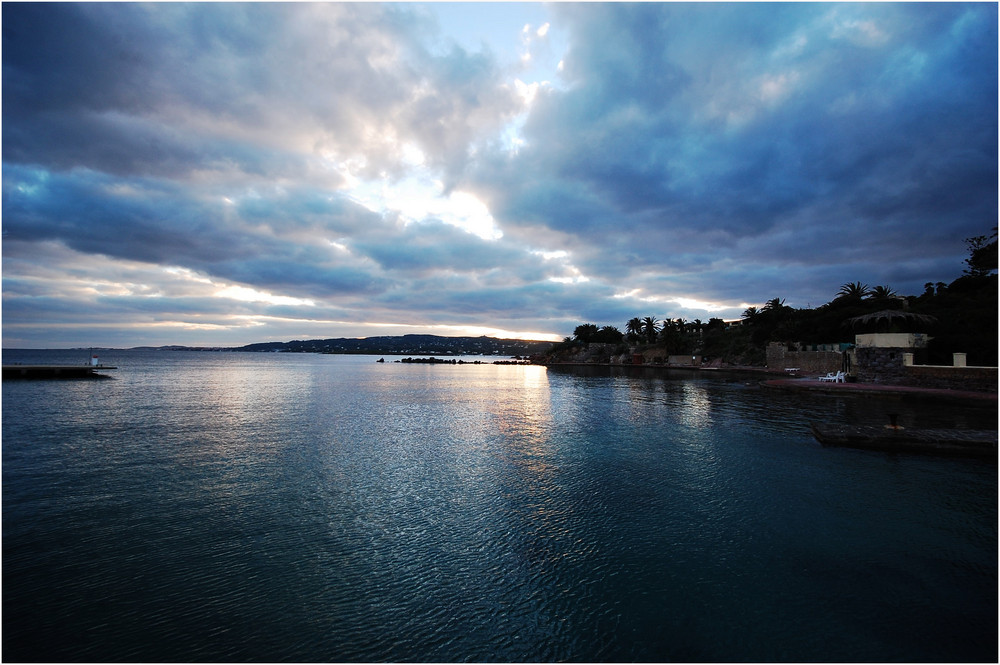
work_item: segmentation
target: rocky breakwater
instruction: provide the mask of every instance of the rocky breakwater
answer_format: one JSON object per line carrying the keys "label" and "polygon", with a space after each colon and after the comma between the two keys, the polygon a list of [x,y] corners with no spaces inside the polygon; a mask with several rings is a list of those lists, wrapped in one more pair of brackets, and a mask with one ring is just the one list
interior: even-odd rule
{"label": "rocky breakwater", "polygon": [[627,351],[627,346],[620,344],[590,343],[588,344],[578,344],[567,347],[559,348],[548,354],[541,360],[542,364],[604,364],[617,363],[625,364],[621,359],[626,357],[630,359],[631,355]]}
{"label": "rocky breakwater", "polygon": [[639,346],[631,347],[625,344],[595,343],[572,345],[556,349],[542,358],[533,359],[541,364],[587,364],[620,365],[664,365],[667,361],[667,357],[663,348],[658,346]]}

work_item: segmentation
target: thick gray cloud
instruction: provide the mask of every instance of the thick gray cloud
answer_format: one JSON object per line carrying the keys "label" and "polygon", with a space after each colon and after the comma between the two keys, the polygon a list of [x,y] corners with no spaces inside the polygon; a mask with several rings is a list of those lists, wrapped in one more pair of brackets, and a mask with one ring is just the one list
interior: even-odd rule
{"label": "thick gray cloud", "polygon": [[[704,264],[752,243],[756,258],[779,263],[794,256],[820,262],[842,262],[845,251],[853,253],[865,280],[879,276],[884,259],[905,260],[942,252],[942,240],[955,256],[964,236],[985,231],[996,217],[996,58],[995,8],[983,5],[784,5],[590,4],[556,6],[557,15],[572,25],[573,43],[564,61],[568,88],[549,90],[536,105],[524,131],[528,144],[515,158],[496,162],[479,174],[481,186],[509,223],[539,224],[624,245],[640,271],[663,264],[683,269],[692,248]],[[569,198],[586,211],[564,205]]]}
{"label": "thick gray cloud", "polygon": [[[461,326],[565,335],[584,320],[621,326],[632,316],[736,317],[745,305],[780,296],[796,307],[822,304],[845,282],[859,280],[916,294],[926,281],[949,281],[961,272],[965,237],[987,233],[997,220],[997,7],[989,4],[557,3],[547,7],[550,25],[508,35],[471,20],[464,34],[444,34],[433,18],[449,6],[270,3],[8,3],[3,6],[3,343],[69,345],[131,339],[139,343],[243,343],[277,335],[383,334],[388,323],[459,333]],[[524,48],[564,49],[559,73],[533,71],[531,61],[504,60],[508,42]]]}
{"label": "thick gray cloud", "polygon": [[233,169],[268,177],[300,177],[316,151],[364,156],[368,172],[401,169],[395,143],[384,141],[386,129],[418,144],[437,165],[452,165],[483,132],[495,132],[502,120],[519,109],[512,91],[500,81],[496,64],[488,57],[454,49],[443,55],[432,55],[420,42],[429,20],[405,5],[256,3],[77,4],[65,5],[17,3],[4,7],[4,159],[62,169],[83,166],[120,175],[192,175],[194,171]]}

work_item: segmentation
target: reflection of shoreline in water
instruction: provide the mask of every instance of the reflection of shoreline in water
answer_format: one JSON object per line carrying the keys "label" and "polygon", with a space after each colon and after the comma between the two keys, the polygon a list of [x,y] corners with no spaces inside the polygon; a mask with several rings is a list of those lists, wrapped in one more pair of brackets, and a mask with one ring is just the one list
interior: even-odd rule
{"label": "reflection of shoreline in water", "polygon": [[[532,365],[531,361],[515,359],[505,360],[466,360],[459,358],[442,358],[431,356],[429,357],[409,357],[398,359],[392,362],[406,364],[440,364],[463,365]],[[375,362],[384,362],[384,358],[381,358]]]}
{"label": "reflection of shoreline in water", "polygon": [[[791,391],[761,388],[760,377],[745,373],[720,371],[707,375],[685,370],[643,367],[581,366],[547,367],[552,374],[593,378],[612,378],[630,382],[632,399],[661,399],[664,404],[690,416],[692,425],[711,419],[716,425],[727,422],[746,422],[754,428],[809,432],[809,420],[820,420],[855,426],[882,426],[890,422],[890,414],[897,414],[898,424],[906,428],[997,430],[997,403],[988,399],[944,400],[934,393]],[[726,398],[739,392],[739,400]],[[692,393],[695,387],[703,389]]]}

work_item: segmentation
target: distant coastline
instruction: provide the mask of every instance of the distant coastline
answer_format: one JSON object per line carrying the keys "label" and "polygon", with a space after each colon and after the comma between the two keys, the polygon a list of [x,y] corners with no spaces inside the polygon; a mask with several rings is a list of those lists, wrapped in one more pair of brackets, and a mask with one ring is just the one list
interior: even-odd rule
{"label": "distant coastline", "polygon": [[[504,339],[484,336],[476,337],[452,337],[433,335],[409,334],[400,336],[382,336],[359,338],[335,338],[303,340],[260,342],[236,347],[171,345],[127,347],[123,349],[114,347],[81,347],[59,350],[72,351],[142,350],[157,351],[233,352],[271,352],[381,355],[411,355],[462,356],[478,355],[491,356],[530,356],[544,353],[553,348],[554,342],[536,340]],[[4,351],[44,349],[11,349]]]}

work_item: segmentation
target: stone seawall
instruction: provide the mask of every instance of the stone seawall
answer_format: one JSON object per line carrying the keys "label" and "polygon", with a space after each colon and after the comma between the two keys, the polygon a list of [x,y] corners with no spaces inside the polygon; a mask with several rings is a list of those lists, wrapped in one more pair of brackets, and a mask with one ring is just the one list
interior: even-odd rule
{"label": "stone seawall", "polygon": [[997,393],[998,389],[998,369],[986,367],[958,367],[913,365],[904,368],[904,385],[916,387],[943,388],[958,390],[989,392]]}
{"label": "stone seawall", "polygon": [[857,357],[857,382],[916,387],[988,392],[998,392],[998,369],[987,367],[961,367],[918,365],[904,365],[904,354],[912,352],[912,348],[858,347],[856,351]]}

